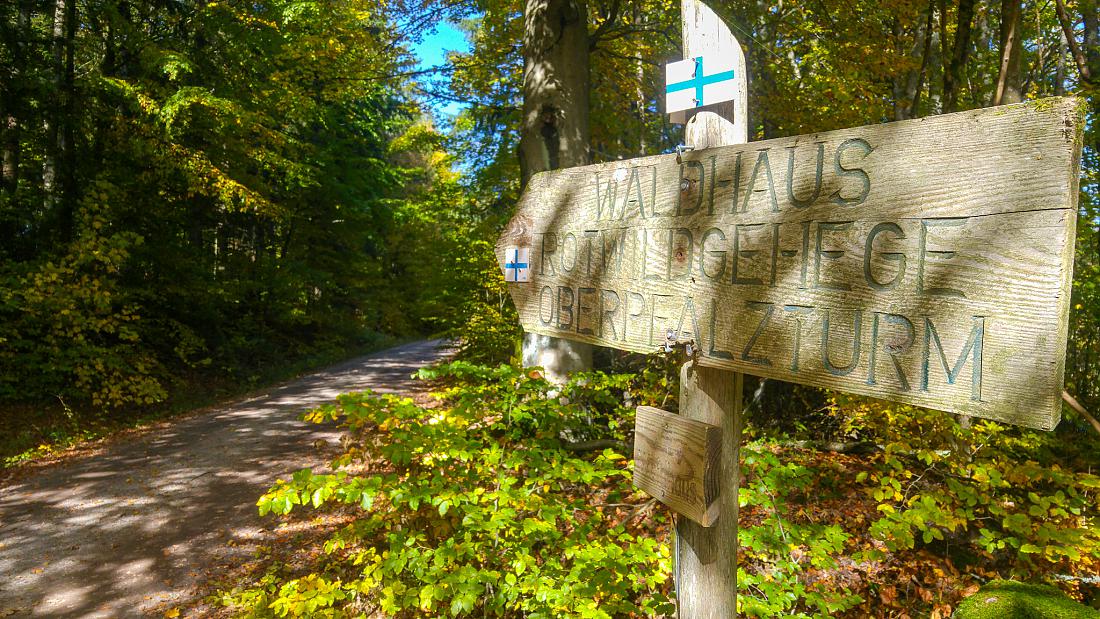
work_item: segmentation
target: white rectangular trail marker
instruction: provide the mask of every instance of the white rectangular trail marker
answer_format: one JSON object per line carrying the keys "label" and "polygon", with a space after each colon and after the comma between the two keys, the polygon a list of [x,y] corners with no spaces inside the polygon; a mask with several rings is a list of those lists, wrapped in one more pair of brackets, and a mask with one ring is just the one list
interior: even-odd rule
{"label": "white rectangular trail marker", "polygon": [[694,341],[704,365],[877,397],[1047,430],[1059,422],[1067,331],[1083,116],[1078,99],[1059,98],[912,120],[689,152],[678,162],[674,154],[540,173],[532,179],[497,247],[503,269],[515,247],[530,247],[530,281],[508,285],[526,331],[640,352],[655,352],[671,329],[679,341]]}
{"label": "white rectangular trail marker", "polygon": [[505,252],[506,259],[503,266],[503,270],[506,282],[526,282],[530,281],[530,250],[526,247],[510,247]]}
{"label": "white rectangular trail marker", "polygon": [[735,67],[731,58],[699,56],[695,58],[672,63],[666,65],[666,112],[673,113],[733,100],[737,94]]}

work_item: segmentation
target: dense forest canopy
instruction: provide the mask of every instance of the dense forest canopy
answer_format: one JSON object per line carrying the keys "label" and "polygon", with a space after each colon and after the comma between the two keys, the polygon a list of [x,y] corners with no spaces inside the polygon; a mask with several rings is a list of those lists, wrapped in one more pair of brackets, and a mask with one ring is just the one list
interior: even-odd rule
{"label": "dense forest canopy", "polygon": [[59,396],[109,407],[162,400],[177,382],[203,375],[245,380],[265,366],[318,353],[353,350],[376,333],[407,334],[433,329],[421,285],[423,247],[433,242],[442,219],[461,216],[461,199],[436,215],[430,205],[446,202],[452,176],[436,135],[396,78],[411,62],[383,7],[364,2],[168,2],[21,0],[0,5],[0,106],[3,173],[0,195],[0,399],[37,400]]}

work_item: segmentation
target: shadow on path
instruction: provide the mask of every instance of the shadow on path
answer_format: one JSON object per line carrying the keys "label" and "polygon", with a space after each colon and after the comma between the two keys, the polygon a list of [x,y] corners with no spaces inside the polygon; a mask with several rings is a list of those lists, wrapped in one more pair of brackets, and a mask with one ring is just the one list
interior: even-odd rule
{"label": "shadow on path", "polygon": [[0,617],[135,617],[185,602],[207,567],[233,550],[226,542],[256,538],[263,530],[254,502],[276,479],[306,466],[324,466],[317,440],[335,446],[340,433],[331,426],[317,426],[297,420],[303,410],[334,399],[340,393],[370,389],[381,392],[407,393],[412,386],[411,373],[448,355],[438,340],[408,344],[344,363],[271,389],[269,393],[188,418],[125,443],[114,444],[101,454],[69,461],[0,486]]}

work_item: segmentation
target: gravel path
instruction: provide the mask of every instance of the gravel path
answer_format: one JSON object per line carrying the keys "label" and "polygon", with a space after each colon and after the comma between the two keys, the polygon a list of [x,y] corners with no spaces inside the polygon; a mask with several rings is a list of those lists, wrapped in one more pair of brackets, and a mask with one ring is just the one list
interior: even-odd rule
{"label": "gravel path", "polygon": [[157,614],[190,601],[195,587],[212,564],[232,559],[235,545],[262,535],[266,523],[259,518],[254,503],[275,479],[305,466],[324,466],[320,446],[337,444],[339,433],[332,427],[308,425],[298,420],[301,411],[350,391],[408,392],[414,370],[446,356],[438,341],[421,341],[360,358],[278,386],[266,393],[158,427],[134,439],[110,445],[100,454],[70,460],[0,485],[0,617],[130,617]]}

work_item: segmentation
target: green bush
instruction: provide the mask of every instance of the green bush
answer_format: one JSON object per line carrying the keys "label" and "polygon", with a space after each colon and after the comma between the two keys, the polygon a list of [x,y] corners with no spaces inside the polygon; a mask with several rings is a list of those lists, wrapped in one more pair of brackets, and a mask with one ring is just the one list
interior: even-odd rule
{"label": "green bush", "polygon": [[947,413],[836,394],[833,401],[854,426],[859,426],[883,442],[883,452],[876,458],[876,472],[860,475],[857,482],[866,482],[882,516],[870,529],[892,552],[927,546],[946,553],[948,548],[962,564],[979,562],[1023,578],[1053,573],[1094,575],[1100,567],[1100,530],[1096,525],[1096,495],[1100,485],[1100,476],[1089,472],[1088,461],[1097,442],[1085,436],[1069,441],[1057,434],[1003,426],[992,421],[975,420],[966,428]]}
{"label": "green bush", "polygon": [[458,343],[458,357],[469,362],[490,365],[507,362],[514,355],[522,334],[517,314],[495,256],[493,243],[486,239],[466,239],[462,246],[454,250],[455,256],[449,263],[447,275],[463,282],[464,286],[450,295],[441,295],[445,299],[450,299],[453,306],[446,311],[452,316],[444,323],[446,335]]}
{"label": "green bush", "polygon": [[[392,616],[524,616],[533,618],[650,616],[672,612],[667,586],[671,560],[668,545],[639,530],[629,511],[641,499],[630,486],[628,460],[619,450],[607,449],[588,457],[563,449],[563,433],[595,426],[595,418],[630,420],[632,413],[619,396],[631,380],[626,376],[587,375],[562,390],[507,366],[491,369],[459,363],[445,371],[462,382],[448,393],[452,406],[426,410],[401,397],[354,394],[341,396],[337,404],[309,413],[309,421],[340,420],[360,441],[335,463],[343,470],[328,476],[304,470],[277,484],[259,500],[260,513],[284,514],[306,505],[316,508],[333,501],[356,507],[361,515],[324,545],[329,559],[324,570],[304,576],[269,579],[253,588],[224,596],[223,601],[242,606],[254,616],[351,616],[374,608]],[[603,425],[601,430],[585,430],[586,436],[618,440],[628,431],[621,423]],[[384,473],[355,475],[345,469],[367,462]]]}
{"label": "green bush", "polygon": [[[656,505],[632,487],[629,450],[636,404],[661,405],[676,388],[657,359],[640,374],[584,373],[561,387],[509,366],[489,368],[460,361],[421,373],[424,378],[447,378],[443,407],[425,410],[407,399],[367,394],[344,395],[336,404],[307,414],[312,422],[340,421],[356,438],[328,476],[304,470],[272,487],[258,502],[261,513],[282,514],[336,502],[357,513],[354,522],[326,541],[324,563],[308,573],[274,570],[252,586],[225,593],[220,600],[255,616],[345,616],[377,610],[389,616],[639,617],[671,614],[671,554],[666,542],[673,526],[668,512],[659,507],[642,519]],[[791,516],[793,500],[811,492],[817,473],[804,465],[783,461],[773,443],[758,440],[743,448],[746,478],[739,499],[760,515],[742,523],[739,580],[742,611],[747,616],[829,617],[854,607],[862,599],[827,578],[849,538],[839,525],[811,523]],[[599,446],[597,451],[578,451],[578,445]]]}
{"label": "green bush", "polygon": [[141,317],[138,306],[122,285],[122,272],[135,248],[143,243],[141,235],[121,230],[112,224],[108,204],[119,197],[117,188],[103,181],[90,186],[81,205],[75,238],[58,258],[33,265],[9,263],[0,272],[0,398],[15,400],[46,394],[91,401],[96,407],[116,407],[128,404],[148,404],[162,400],[167,395],[161,381],[162,368],[141,337]]}
{"label": "green bush", "polygon": [[782,615],[799,618],[827,618],[856,606],[863,599],[845,587],[815,580],[812,576],[824,574],[837,566],[837,557],[843,554],[849,535],[840,525],[798,522],[790,517],[791,494],[809,492],[815,481],[815,472],[805,465],[783,460],[768,441],[757,440],[741,448],[743,476],[739,499],[741,507],[756,506],[764,517],[754,524],[743,523],[738,532],[740,549],[738,579],[741,612],[748,617],[768,618]]}

